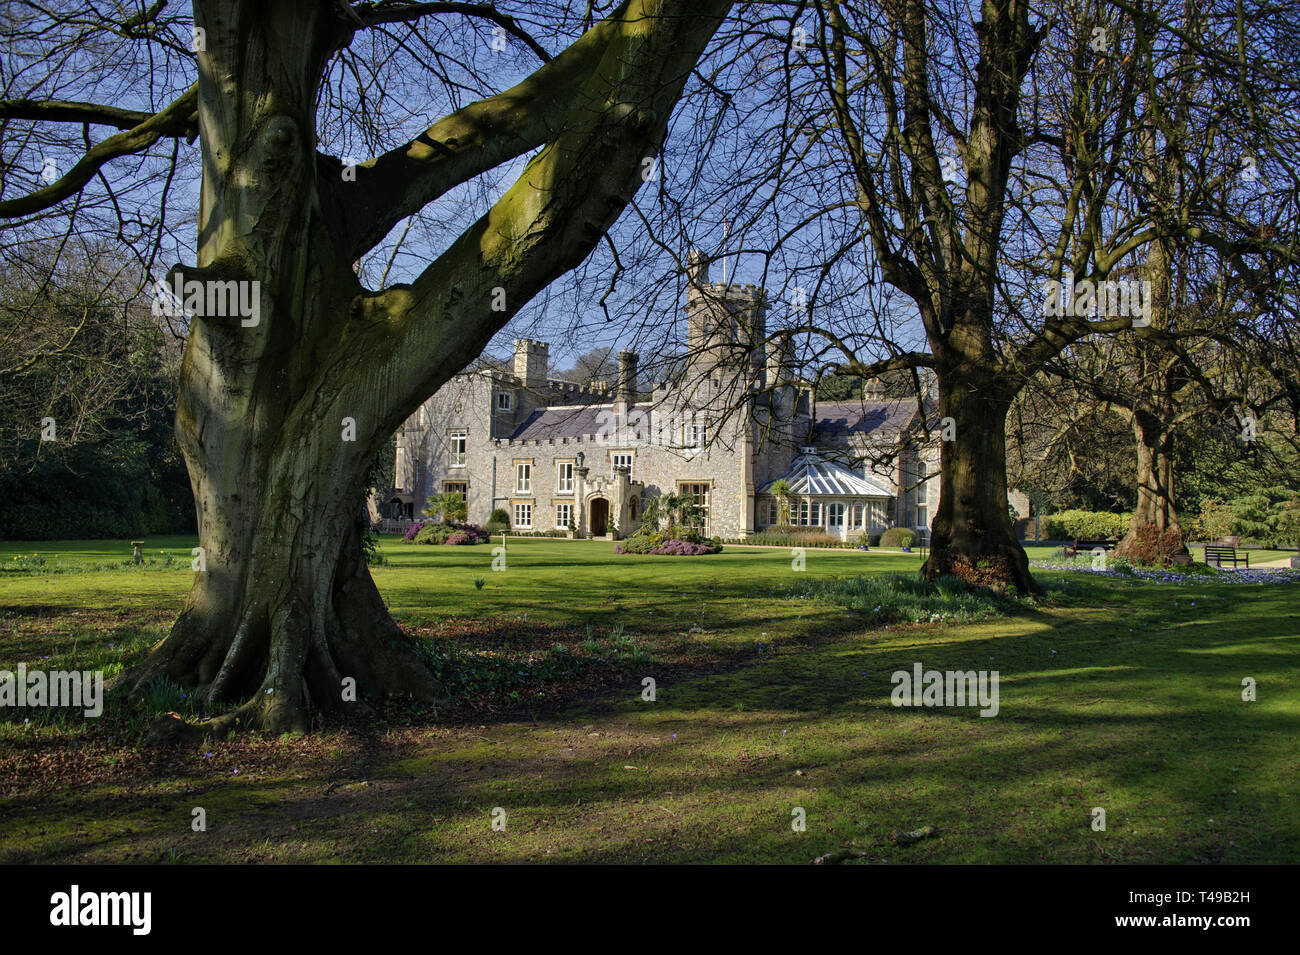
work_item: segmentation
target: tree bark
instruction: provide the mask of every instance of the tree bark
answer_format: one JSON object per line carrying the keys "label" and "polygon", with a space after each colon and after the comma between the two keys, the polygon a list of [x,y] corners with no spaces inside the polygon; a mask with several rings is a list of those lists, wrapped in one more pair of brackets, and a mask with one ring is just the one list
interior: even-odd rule
{"label": "tree bark", "polygon": [[[183,611],[168,636],[120,685],[135,690],[162,676],[199,690],[211,704],[241,704],[205,725],[211,735],[238,726],[279,732],[308,730],[314,714],[367,708],[366,698],[399,695],[434,704],[444,693],[389,615],[362,558],[360,517],[368,465],[404,419],[475,356],[526,301],[585,258],[642,183],[643,157],[657,154],[686,77],[730,5],[719,1],[629,0],[547,67],[547,75],[581,81],[572,106],[518,182],[412,284],[376,292],[363,289],[352,269],[358,225],[374,215],[372,191],[349,189],[336,164],[318,158],[314,122],[319,81],[334,50],[350,41],[353,25],[339,5],[327,3],[264,4],[197,0],[196,24],[206,35],[199,55],[199,114],[203,161],[198,268],[182,270],[187,281],[243,283],[258,290],[259,317],[194,315],[182,370],[177,417],[177,437],[189,467],[199,523],[202,563]],[[430,152],[422,141],[406,150],[415,176]],[[506,96],[499,121],[516,120],[522,104]],[[348,680],[355,680],[355,703],[343,694]]]}
{"label": "tree bark", "polygon": [[939,417],[954,421],[952,440],[941,441],[941,475],[939,504],[933,521],[930,555],[921,572],[931,581],[941,575],[953,574],[968,584],[1014,589],[1027,594],[1041,591],[1029,572],[1028,557],[1015,535],[1009,512],[1006,476],[1006,418],[1011,401],[989,376],[955,366],[940,376]]}
{"label": "tree bark", "polygon": [[[1175,503],[1174,478],[1173,436],[1157,414],[1140,412],[1133,415],[1136,456],[1137,503],[1126,535],[1115,548],[1116,556],[1129,558],[1150,556],[1142,552],[1155,541],[1167,540],[1172,532],[1181,540],[1183,534]],[[1189,554],[1184,542],[1173,553]]]}

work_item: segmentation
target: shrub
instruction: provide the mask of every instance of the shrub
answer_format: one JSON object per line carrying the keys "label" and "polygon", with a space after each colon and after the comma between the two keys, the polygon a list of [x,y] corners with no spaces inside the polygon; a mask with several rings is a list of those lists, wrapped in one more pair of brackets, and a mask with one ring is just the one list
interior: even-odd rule
{"label": "shrub", "polygon": [[491,511],[488,520],[488,524],[504,524],[508,529],[511,523],[510,514],[503,508],[496,508]]}
{"label": "shrub", "polygon": [[1295,547],[1300,537],[1300,497],[1296,491],[1283,487],[1270,487],[1235,498],[1230,504],[1209,498],[1202,503],[1199,515],[1192,522],[1191,534],[1201,541],[1213,541],[1230,536],[1241,537],[1243,541],[1269,546]]}
{"label": "shrub", "polygon": [[639,532],[616,545],[615,552],[619,554],[648,554],[655,545],[651,540],[651,534]]}
{"label": "shrub", "polygon": [[1293,546],[1300,546],[1300,494],[1278,504],[1275,518],[1276,536],[1277,543]]}
{"label": "shrub", "polygon": [[424,521],[415,521],[407,530],[404,535],[404,539],[409,542],[414,540],[418,533],[428,522]]}
{"label": "shrub", "polygon": [[784,524],[786,525],[774,525],[748,538],[745,542],[750,543],[780,546],[840,546],[842,543],[838,537],[829,534],[820,528]]}
{"label": "shrub", "polygon": [[705,538],[697,533],[694,541],[668,535],[664,532],[657,532],[653,534],[639,532],[615,545],[615,552],[619,554],[649,554],[683,556],[695,556],[719,553],[724,548],[719,538]]}
{"label": "shrub", "polygon": [[651,549],[650,553],[660,555],[689,556],[699,556],[717,553],[721,551],[722,545],[711,542],[703,543],[673,538],[663,542]]}
{"label": "shrub", "polygon": [[1131,514],[1125,513],[1099,512],[1079,510],[1068,510],[1057,514],[1046,516],[1043,520],[1043,529],[1049,539],[1081,540],[1116,539],[1124,537],[1127,533],[1131,519]]}
{"label": "shrub", "polygon": [[454,530],[451,526],[437,522],[426,522],[415,535],[412,539],[415,544],[442,544]]}
{"label": "shrub", "polygon": [[879,546],[886,547],[911,547],[917,538],[914,531],[908,528],[900,527],[892,527],[885,531],[879,538]]}
{"label": "shrub", "polygon": [[459,545],[486,542],[489,537],[485,529],[473,524],[452,525],[435,522],[428,522],[414,535],[413,542],[419,544],[452,544]]}
{"label": "shrub", "polygon": [[491,536],[495,536],[504,533],[509,533],[510,529],[510,522],[502,522],[493,520],[489,520],[484,529],[487,534]]}

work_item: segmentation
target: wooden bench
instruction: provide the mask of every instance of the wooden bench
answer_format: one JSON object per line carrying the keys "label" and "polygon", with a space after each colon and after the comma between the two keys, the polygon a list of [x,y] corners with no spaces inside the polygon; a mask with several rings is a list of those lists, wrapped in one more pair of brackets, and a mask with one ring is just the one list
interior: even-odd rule
{"label": "wooden bench", "polygon": [[1207,565],[1223,567],[1225,561],[1230,563],[1235,570],[1241,562],[1249,570],[1249,555],[1245,552],[1239,555],[1236,547],[1232,545],[1219,544],[1217,545],[1204,545],[1204,561]]}
{"label": "wooden bench", "polygon": [[1093,549],[1113,550],[1118,542],[1111,540],[1080,540],[1076,539],[1073,543],[1064,545],[1063,550],[1064,557],[1069,558],[1076,556],[1080,550],[1090,553]]}

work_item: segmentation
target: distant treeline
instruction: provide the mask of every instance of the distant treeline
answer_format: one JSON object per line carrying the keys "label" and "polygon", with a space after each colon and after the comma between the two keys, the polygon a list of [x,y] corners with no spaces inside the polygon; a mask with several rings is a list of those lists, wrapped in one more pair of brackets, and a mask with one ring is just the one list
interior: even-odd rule
{"label": "distant treeline", "polygon": [[120,537],[195,532],[196,520],[187,471],[173,434],[177,373],[183,329],[174,329],[153,315],[138,286],[121,277],[125,271],[114,257],[92,251],[75,256],[65,252],[56,271],[43,273],[44,258],[0,266],[0,444],[0,538],[24,540]]}

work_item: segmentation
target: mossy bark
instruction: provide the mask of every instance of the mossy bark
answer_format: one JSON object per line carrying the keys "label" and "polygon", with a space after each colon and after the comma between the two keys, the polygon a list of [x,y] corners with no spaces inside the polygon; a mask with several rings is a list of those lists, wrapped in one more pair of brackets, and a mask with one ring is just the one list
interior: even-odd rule
{"label": "mossy bark", "polygon": [[[372,222],[403,202],[411,215],[449,182],[441,157],[415,142],[399,150],[383,178],[412,176],[410,189],[374,189],[316,152],[315,112],[320,80],[332,52],[350,42],[354,25],[342,5],[323,3],[274,4],[197,0],[194,14],[206,42],[198,55],[200,136],[203,161],[198,268],[183,270],[185,280],[237,282],[256,288],[257,317],[195,314],[182,369],[176,428],[194,489],[204,565],[170,634],[121,684],[134,690],[163,675],[233,708],[206,726],[211,733],[237,725],[279,731],[306,731],[315,713],[365,706],[365,699],[397,694],[432,703],[443,695],[390,617],[362,560],[360,518],[367,467],[405,417],[476,355],[524,302],[586,257],[641,185],[642,158],[657,154],[682,85],[730,3],[713,0],[629,0],[599,26],[489,110],[520,152],[529,148],[540,124],[549,137],[517,183],[413,283],[375,292],[362,288],[351,266],[364,244],[380,241]],[[561,95],[566,109],[558,123],[529,124],[520,97],[544,111]],[[484,156],[459,158],[453,173],[468,177],[504,158],[489,148]],[[355,679],[356,703],[344,699],[344,684]]]}

